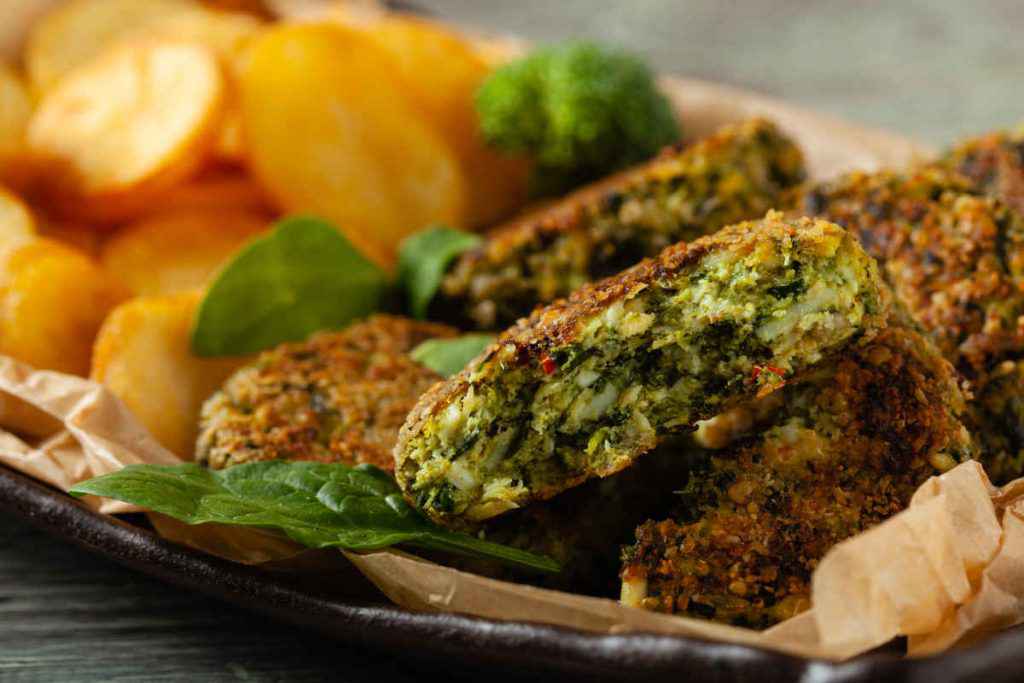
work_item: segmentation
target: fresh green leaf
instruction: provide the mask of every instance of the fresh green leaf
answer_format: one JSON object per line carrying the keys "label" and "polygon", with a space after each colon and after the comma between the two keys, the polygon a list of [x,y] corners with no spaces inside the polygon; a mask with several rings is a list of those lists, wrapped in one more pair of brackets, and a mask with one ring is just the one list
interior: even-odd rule
{"label": "fresh green leaf", "polygon": [[558,572],[559,566],[551,559],[435,526],[407,504],[389,474],[366,464],[353,468],[341,464],[291,461],[262,461],[213,472],[192,463],[172,466],[136,465],[80,483],[69,491],[74,496],[97,495],[128,502],[175,518],[189,524],[214,523],[277,529],[301,544],[314,548],[338,547],[353,550],[372,550],[399,544],[500,561],[507,564],[545,572]]}
{"label": "fresh green leaf", "polygon": [[440,285],[447,268],[454,258],[480,243],[480,236],[441,226],[426,229],[407,238],[401,246],[398,258],[398,275],[399,285],[405,293],[408,309],[413,316],[419,319],[426,318],[429,305]]}
{"label": "fresh green leaf", "polygon": [[473,333],[450,339],[430,339],[423,342],[410,352],[412,359],[446,377],[456,374],[460,371],[474,358],[482,352],[496,338],[492,335],[481,333]]}
{"label": "fresh green leaf", "polygon": [[193,352],[201,356],[237,355],[259,351],[285,341],[301,340],[317,330],[340,328],[377,310],[387,287],[387,278],[383,271],[359,253],[338,230],[324,221],[307,216],[283,219],[270,234],[249,244],[221,271],[199,306],[191,339]]}

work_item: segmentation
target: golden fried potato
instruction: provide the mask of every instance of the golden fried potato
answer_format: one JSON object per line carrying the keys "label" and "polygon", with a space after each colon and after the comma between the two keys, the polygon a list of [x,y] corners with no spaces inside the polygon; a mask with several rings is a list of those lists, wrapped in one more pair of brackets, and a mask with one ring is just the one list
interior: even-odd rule
{"label": "golden fried potato", "polygon": [[0,177],[10,179],[19,175],[24,162],[25,132],[32,110],[31,101],[20,78],[8,65],[0,63]]}
{"label": "golden fried potato", "polygon": [[72,221],[43,215],[38,221],[36,227],[38,235],[70,246],[94,259],[98,259],[101,242],[101,234],[89,226]]}
{"label": "golden fried potato", "polygon": [[189,0],[71,0],[60,4],[43,16],[30,30],[25,49],[24,60],[28,77],[34,92],[39,96],[57,84],[60,79],[73,69],[87,62],[119,40],[135,31],[156,25],[170,15],[189,10],[197,10],[198,6]]}
{"label": "golden fried potato", "polygon": [[0,185],[0,246],[31,238],[36,232],[35,220],[30,210],[20,198],[4,188]]}
{"label": "golden fried potato", "polygon": [[106,314],[126,296],[124,288],[93,261],[73,248],[49,239],[39,238],[9,244],[0,249],[0,329],[0,352],[41,368],[79,374],[88,372],[92,342]]}
{"label": "golden fried potato", "polygon": [[159,442],[177,455],[191,460],[194,449],[199,411],[203,402],[245,359],[201,359],[192,355],[189,346],[189,338],[194,312],[201,298],[197,291],[164,296],[134,298],[115,309],[104,322],[95,343],[91,378],[107,386],[119,397]]}
{"label": "golden fried potato", "polygon": [[169,12],[158,21],[139,28],[137,31],[125,33],[124,38],[149,38],[178,40],[186,42],[195,42],[211,49],[227,64],[242,59],[245,47],[265,24],[250,14],[199,9],[186,9],[181,11]]}
{"label": "golden fried potato", "polygon": [[148,42],[122,44],[74,71],[42,99],[29,124],[27,141],[47,180],[44,188],[65,211],[94,220],[115,220],[138,214],[147,208],[153,196],[190,176],[209,156],[219,128],[224,84],[217,58],[209,49],[191,43]]}
{"label": "golden fried potato", "polygon": [[182,184],[169,188],[151,201],[148,206],[148,213],[152,214],[185,209],[231,209],[264,213],[270,215],[275,213],[265,192],[252,178],[236,170],[211,169],[201,173]]}
{"label": "golden fried potato", "polygon": [[403,79],[395,63],[365,33],[335,24],[282,24],[262,34],[250,47],[241,81],[243,119],[249,162],[256,176],[283,209],[320,215],[334,222],[359,248],[385,267],[393,266],[397,245],[405,236],[437,221],[456,226],[463,224],[465,184],[456,156],[403,93]]}
{"label": "golden fried potato", "polygon": [[[111,46],[125,40],[175,40],[198,43],[213,50],[222,62],[229,79],[233,80],[247,43],[264,24],[258,17],[246,12],[221,11],[187,0],[76,0],[46,16],[32,33],[26,55],[29,70],[38,93],[48,91],[65,75]],[[237,97],[232,96],[234,88],[228,86],[227,109],[223,130],[214,149],[223,158],[240,162],[242,153]]]}
{"label": "golden fried potato", "polygon": [[215,143],[215,154],[218,158],[227,162],[243,163],[245,158],[245,142],[241,111],[236,99],[229,96],[229,104],[226,110],[218,137]]}
{"label": "golden fried potato", "polygon": [[233,210],[185,209],[151,216],[121,230],[102,246],[100,261],[107,270],[115,274],[137,295],[160,295],[203,288],[224,263],[247,241],[268,229],[269,221],[260,214]]}
{"label": "golden fried potato", "polygon": [[268,6],[269,3],[264,0],[202,0],[202,4],[207,7],[213,9],[248,13],[263,18],[272,18],[273,14],[269,11]]}
{"label": "golden fried potato", "polygon": [[486,145],[480,132],[473,100],[475,92],[490,71],[490,67],[467,40],[440,24],[408,16],[390,15],[368,27],[368,34],[396,61],[405,80],[408,94],[426,118],[440,131],[457,155],[468,183],[467,192],[466,223],[471,226],[485,226],[506,217],[524,204],[527,197],[529,167],[525,159],[515,159],[498,154]]}
{"label": "golden fried potato", "polygon": [[234,12],[208,11],[186,11],[172,14],[157,24],[139,32],[137,36],[180,40],[199,43],[213,50],[221,60],[226,78],[225,87],[225,109],[214,149],[215,155],[224,160],[240,162],[244,157],[240,106],[236,83],[243,63],[246,47],[265,24],[250,14]]}

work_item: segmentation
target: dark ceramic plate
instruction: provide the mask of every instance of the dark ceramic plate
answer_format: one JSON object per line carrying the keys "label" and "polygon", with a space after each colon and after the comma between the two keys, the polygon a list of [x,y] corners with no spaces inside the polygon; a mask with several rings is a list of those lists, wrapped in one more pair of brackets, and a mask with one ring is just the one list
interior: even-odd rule
{"label": "dark ceramic plate", "polygon": [[[676,680],[726,681],[804,681],[818,683],[847,683],[889,680],[923,682],[986,680],[991,683],[1024,680],[1024,629],[1014,629],[973,647],[922,660],[909,660],[887,653],[867,655],[843,664],[801,659],[754,648],[659,635],[597,635],[537,624],[500,622],[447,614],[412,613],[389,604],[371,585],[355,573],[340,580],[312,582],[224,561],[170,542],[140,526],[93,512],[65,494],[0,466],[0,511],[21,517],[33,525],[119,563],[185,589],[193,590],[350,643],[413,654],[425,659],[454,658],[464,664],[535,669],[539,672],[597,679]],[[343,592],[325,592],[326,585],[344,586]]]}

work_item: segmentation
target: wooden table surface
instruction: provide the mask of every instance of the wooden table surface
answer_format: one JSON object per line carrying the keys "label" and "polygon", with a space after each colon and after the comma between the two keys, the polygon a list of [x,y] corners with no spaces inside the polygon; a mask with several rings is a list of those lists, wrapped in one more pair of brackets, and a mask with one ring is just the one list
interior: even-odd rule
{"label": "wooden table surface", "polygon": [[[939,145],[968,132],[1009,125],[1024,118],[1024,42],[1018,38],[1024,25],[1024,5],[1011,0],[966,3],[949,0],[925,2],[802,2],[795,0],[738,3],[719,0],[519,0],[512,2],[473,0],[420,0],[439,15],[544,41],[580,35],[614,41],[647,55],[661,70],[750,87],[858,121],[891,128]],[[428,675],[401,653],[385,657],[361,652],[165,586],[42,535],[13,520],[0,518],[0,681],[171,681],[178,680],[299,681],[303,680],[404,681]],[[475,675],[450,663],[442,674]]]}

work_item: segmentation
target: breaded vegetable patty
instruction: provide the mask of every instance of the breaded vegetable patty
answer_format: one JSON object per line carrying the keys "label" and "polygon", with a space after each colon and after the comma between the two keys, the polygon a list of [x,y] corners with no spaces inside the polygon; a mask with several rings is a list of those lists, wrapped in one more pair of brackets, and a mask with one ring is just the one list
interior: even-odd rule
{"label": "breaded vegetable patty", "polygon": [[504,566],[478,561],[456,560],[456,567],[495,578],[533,583],[544,587],[615,598],[619,589],[620,549],[633,540],[636,527],[642,520],[669,515],[678,499],[677,492],[692,465],[704,456],[687,436],[670,440],[642,457],[632,466],[610,477],[592,480],[553,498],[489,520],[473,531],[481,538],[551,557],[563,568],[558,574],[527,575]]}
{"label": "breaded vegetable patty", "polygon": [[[262,354],[254,364],[240,370],[205,404],[198,459],[216,469],[255,460],[290,459],[358,464],[367,462],[391,471],[393,467],[392,449],[405,416],[423,392],[442,377],[409,360],[407,353],[425,339],[453,336],[451,328],[380,315],[340,332],[320,333],[304,343],[285,344]],[[564,569],[555,575],[527,575],[503,565],[443,555],[442,562],[497,578],[532,581],[550,587],[611,596],[617,589],[618,553],[641,519],[670,512],[674,483],[685,478],[688,462],[683,445],[665,446],[622,474],[580,487],[557,499],[467,530],[490,540],[555,558]]]}
{"label": "breaded vegetable patty", "polygon": [[808,608],[811,572],[830,547],[904,509],[916,488],[931,476],[973,456],[971,437],[959,418],[965,404],[953,369],[931,342],[910,327],[896,323],[870,341],[848,348],[798,383],[786,387],[770,423],[759,432],[711,455],[702,471],[694,471],[682,492],[677,514],[663,521],[648,521],[637,530],[636,543],[623,552],[622,599],[625,604],[763,628]]}
{"label": "breaded vegetable patty", "polygon": [[1024,214],[1024,127],[1014,131],[999,131],[964,141],[947,152],[936,165],[958,173],[965,178],[979,191],[1000,199],[1017,211]]}
{"label": "breaded vegetable patty", "polygon": [[975,397],[969,422],[986,445],[983,461],[990,476],[998,482],[1020,475],[1024,451],[1024,387],[1006,380],[1005,362],[1016,363],[1024,354],[1024,219],[1000,200],[969,194],[970,184],[964,179],[935,168],[927,168],[908,176],[889,173],[852,175],[805,192],[798,211],[817,215],[850,228],[879,263],[897,295],[953,364],[971,383]]}
{"label": "breaded vegetable patty", "polygon": [[757,218],[777,205],[781,192],[798,184],[804,177],[803,157],[797,147],[769,122],[757,119],[727,128],[686,148],[670,149],[651,162],[570,195],[562,201],[492,231],[481,246],[459,257],[444,280],[436,310],[443,316],[484,329],[506,327],[536,307],[567,295],[583,284],[614,274],[678,241],[695,239],[738,221]]}
{"label": "breaded vegetable patty", "polygon": [[419,397],[442,377],[411,360],[406,353],[426,339],[455,336],[455,329],[381,314],[339,332],[318,333],[305,342],[284,344],[261,354],[256,362],[237,371],[203,406],[196,455],[197,461],[216,469],[253,461],[277,459],[311,460],[349,464],[369,463],[390,471],[393,467],[392,451],[402,422]]}
{"label": "breaded vegetable patty", "polygon": [[459,374],[425,394],[404,424],[396,451],[396,479],[409,500],[438,522],[486,519],[535,500],[545,500],[594,476],[607,476],[628,466],[637,456],[654,448],[660,436],[692,429],[694,423],[775,388],[858,337],[871,332],[884,320],[888,300],[875,264],[847,231],[825,221],[783,221],[778,213],[764,220],[735,225],[688,245],[681,243],[617,276],[585,288],[519,322]]}

